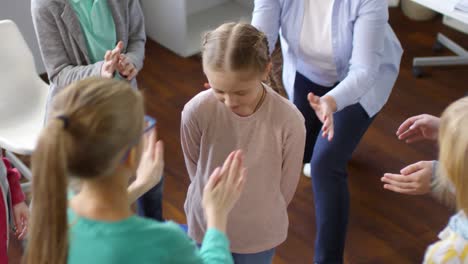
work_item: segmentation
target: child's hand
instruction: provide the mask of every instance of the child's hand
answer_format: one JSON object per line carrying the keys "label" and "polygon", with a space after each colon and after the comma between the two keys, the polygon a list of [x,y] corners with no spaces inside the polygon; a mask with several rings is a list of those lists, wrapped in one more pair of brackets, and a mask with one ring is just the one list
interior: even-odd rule
{"label": "child's hand", "polygon": [[122,77],[126,78],[129,81],[136,77],[136,76],[138,72],[135,66],[128,58],[125,54],[120,54],[119,60],[117,65],[117,69]]}
{"label": "child's hand", "polygon": [[155,127],[153,130],[149,132],[149,135],[145,135],[144,142],[144,148],[140,162],[137,170],[135,184],[142,186],[145,186],[146,191],[147,191],[159,183],[162,177],[164,166],[164,149],[163,142],[157,139],[157,132]]}
{"label": "child's hand", "polygon": [[336,111],[336,103],[333,97],[329,96],[324,96],[322,97],[316,96],[312,93],[308,93],[308,100],[311,107],[312,107],[320,121],[323,123],[322,130],[322,137],[327,137],[329,142],[333,139],[334,133],[334,129],[333,112]]}
{"label": "child's hand", "polygon": [[106,51],[104,58],[104,62],[101,69],[101,77],[108,78],[110,79],[114,77],[114,74],[117,68],[120,56],[123,49],[123,42],[119,41],[115,48],[111,51]]}
{"label": "child's hand", "polygon": [[437,140],[438,132],[440,124],[440,119],[434,116],[426,114],[415,116],[409,118],[403,122],[397,130],[396,134],[400,140],[405,140],[406,143],[410,143],[419,141],[424,139],[433,141]]}
{"label": "child's hand", "polygon": [[431,189],[432,178],[433,170],[433,165],[434,161],[421,161],[410,165],[404,168],[399,172],[402,174],[396,174],[386,173],[380,180],[385,183],[384,186],[385,189],[404,194],[416,195],[420,195],[429,193]]}
{"label": "child's hand", "polygon": [[19,240],[21,240],[26,237],[29,217],[29,209],[25,202],[21,202],[13,206],[15,225],[16,232],[15,233]]}
{"label": "child's hand", "polygon": [[243,153],[239,150],[231,153],[224,163],[222,169],[218,168],[214,171],[204,189],[202,202],[206,214],[208,227],[213,227],[223,232],[226,230],[227,216],[239,198],[242,192],[245,180],[246,169],[243,166]]}

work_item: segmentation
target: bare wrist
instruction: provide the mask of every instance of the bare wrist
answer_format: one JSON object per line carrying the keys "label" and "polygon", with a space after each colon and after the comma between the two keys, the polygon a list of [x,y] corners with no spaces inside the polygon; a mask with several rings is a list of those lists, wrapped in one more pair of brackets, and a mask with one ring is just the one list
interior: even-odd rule
{"label": "bare wrist", "polygon": [[141,181],[135,180],[135,181],[131,183],[127,190],[129,198],[129,202],[132,203],[134,202],[145,193],[147,192],[145,185]]}
{"label": "bare wrist", "polygon": [[214,228],[224,233],[226,232],[227,220],[227,215],[222,213],[219,213],[209,210],[206,211],[207,223],[207,228]]}

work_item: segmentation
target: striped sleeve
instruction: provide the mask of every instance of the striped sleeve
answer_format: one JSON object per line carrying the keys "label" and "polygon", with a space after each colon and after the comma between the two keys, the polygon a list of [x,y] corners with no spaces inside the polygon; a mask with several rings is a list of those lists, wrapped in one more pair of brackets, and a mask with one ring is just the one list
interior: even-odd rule
{"label": "striped sleeve", "polygon": [[449,229],[446,229],[440,234],[441,240],[429,246],[425,254],[424,264],[457,264],[468,263],[468,245],[467,241]]}

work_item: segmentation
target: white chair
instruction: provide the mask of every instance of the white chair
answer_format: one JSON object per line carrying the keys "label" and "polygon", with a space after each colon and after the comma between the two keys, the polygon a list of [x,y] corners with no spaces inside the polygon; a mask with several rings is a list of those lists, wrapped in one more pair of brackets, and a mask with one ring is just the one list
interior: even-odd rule
{"label": "white chair", "polygon": [[[33,56],[21,33],[14,22],[10,20],[2,20],[0,23],[0,36],[2,36],[2,41],[0,41],[0,148],[6,150],[6,155],[12,163],[22,174],[26,178],[31,182],[31,172],[13,153],[24,155],[31,155],[35,148],[38,137],[44,123],[46,104],[48,93],[48,85],[40,79],[36,71]],[[30,182],[21,186],[28,190]]]}

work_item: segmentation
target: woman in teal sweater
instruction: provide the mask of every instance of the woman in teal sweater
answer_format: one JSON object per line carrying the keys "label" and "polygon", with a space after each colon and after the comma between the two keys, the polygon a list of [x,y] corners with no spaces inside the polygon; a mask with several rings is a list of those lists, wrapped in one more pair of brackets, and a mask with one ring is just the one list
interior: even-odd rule
{"label": "woman in teal sweater", "polygon": [[[209,228],[200,250],[186,235],[178,225],[172,222],[163,223],[135,216],[129,205],[160,181],[163,170],[163,143],[157,140],[154,118],[144,117],[143,101],[139,92],[132,89],[128,83],[110,79],[92,78],[75,83],[59,93],[52,104],[48,122],[39,139],[37,147],[32,159],[34,205],[32,209],[31,227],[26,259],[27,264],[66,263],[109,264],[144,263],[233,263],[225,233],[228,214],[238,199],[243,188],[245,171],[242,164],[242,152],[236,151],[229,156],[221,169],[216,169],[204,191],[203,203]],[[67,202],[67,175],[81,180],[81,191]],[[129,180],[134,174],[137,178],[126,191]]]}

